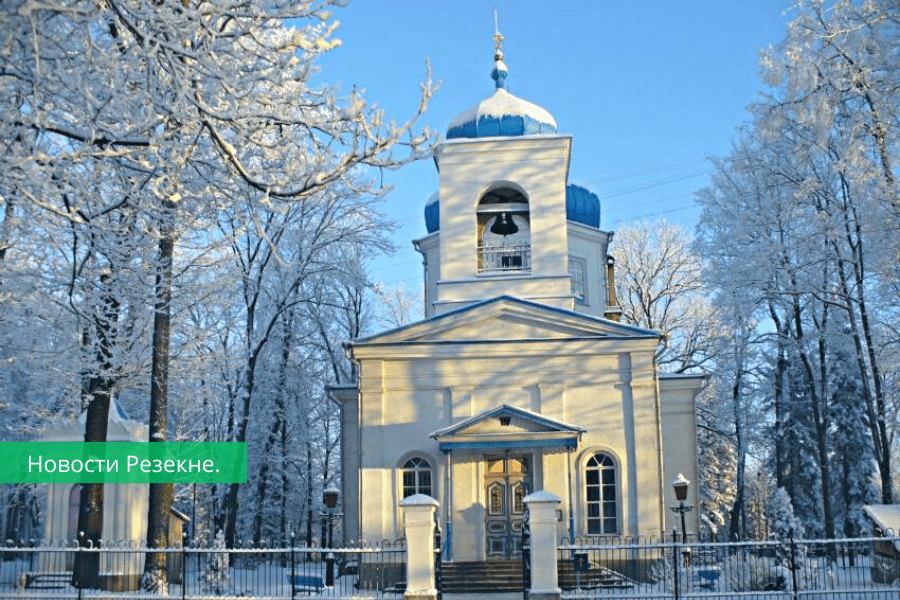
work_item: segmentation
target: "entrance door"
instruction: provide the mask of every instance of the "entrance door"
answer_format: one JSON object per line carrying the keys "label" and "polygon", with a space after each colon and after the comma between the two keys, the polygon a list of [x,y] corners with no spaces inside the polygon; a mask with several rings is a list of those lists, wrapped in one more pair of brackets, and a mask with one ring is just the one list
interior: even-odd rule
{"label": "entrance door", "polygon": [[522,521],[525,509],[523,499],[531,491],[531,473],[529,456],[505,456],[503,457],[486,457],[486,492],[487,504],[485,529],[486,533],[486,546],[488,559],[498,559],[517,558],[521,556],[521,543]]}

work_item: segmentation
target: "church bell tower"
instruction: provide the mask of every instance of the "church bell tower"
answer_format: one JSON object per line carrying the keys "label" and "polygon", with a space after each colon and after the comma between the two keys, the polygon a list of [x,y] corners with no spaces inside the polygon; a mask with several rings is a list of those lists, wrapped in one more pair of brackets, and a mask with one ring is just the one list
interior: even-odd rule
{"label": "church bell tower", "polygon": [[607,285],[607,250],[612,234],[600,230],[600,203],[598,197],[587,189],[568,183],[572,136],[559,134],[555,118],[541,107],[517,97],[505,90],[507,71],[501,47],[502,37],[498,32],[492,74],[496,89],[492,95],[456,116],[447,128],[446,141],[437,148],[434,159],[439,171],[439,191],[430,198],[424,211],[429,235],[413,243],[424,256],[425,272],[426,317],[490,298],[508,295],[568,310],[615,318],[618,314]]}

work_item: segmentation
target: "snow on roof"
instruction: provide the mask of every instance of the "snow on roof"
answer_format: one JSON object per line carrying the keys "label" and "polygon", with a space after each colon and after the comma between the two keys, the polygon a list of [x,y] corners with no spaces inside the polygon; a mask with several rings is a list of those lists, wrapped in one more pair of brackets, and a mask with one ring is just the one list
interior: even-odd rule
{"label": "snow on roof", "polygon": [[896,535],[900,534],[900,505],[893,504],[891,505],[880,504],[878,505],[866,505],[863,507],[866,514],[878,527],[892,535]]}
{"label": "snow on roof", "polygon": [[448,139],[463,137],[480,137],[536,134],[543,133],[556,133],[557,127],[555,118],[544,108],[513,95],[499,87],[492,95],[457,115],[449,124],[447,130]]}
{"label": "snow on roof", "polygon": [[473,121],[480,117],[500,118],[506,116],[524,116],[528,115],[542,122],[556,126],[555,118],[545,109],[537,105],[517,97],[502,88],[498,88],[494,94],[456,116],[448,126],[449,130],[466,122]]}

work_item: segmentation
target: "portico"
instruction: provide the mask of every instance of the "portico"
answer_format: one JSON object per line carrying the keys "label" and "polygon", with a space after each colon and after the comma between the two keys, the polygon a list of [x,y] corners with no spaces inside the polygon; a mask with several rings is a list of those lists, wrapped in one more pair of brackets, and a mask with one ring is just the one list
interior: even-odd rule
{"label": "portico", "polygon": [[[525,507],[522,499],[535,489],[550,482],[558,486],[558,495],[567,499],[566,503],[571,510],[571,454],[585,429],[559,422],[536,413],[507,405],[501,405],[430,434],[446,455],[446,492],[444,500],[447,543],[444,550],[454,558],[454,532],[469,542],[456,549],[462,560],[486,560],[518,558],[521,554],[522,521]],[[563,481],[553,475],[561,455],[565,456]],[[470,485],[468,474],[474,464],[477,479],[484,481],[481,487]],[[466,511],[456,512],[454,506],[469,506],[475,518],[466,518]],[[458,486],[454,479],[454,474],[463,479]]]}

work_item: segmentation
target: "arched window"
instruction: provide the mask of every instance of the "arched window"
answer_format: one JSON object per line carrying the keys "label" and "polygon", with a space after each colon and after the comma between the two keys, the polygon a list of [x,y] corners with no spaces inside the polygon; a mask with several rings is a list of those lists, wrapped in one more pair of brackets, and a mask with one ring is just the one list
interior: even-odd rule
{"label": "arched window", "polygon": [[489,191],[480,199],[477,210],[478,228],[478,273],[497,273],[530,271],[530,226],[528,200],[520,191],[506,186]]}
{"label": "arched window", "polygon": [[602,453],[596,453],[587,462],[585,475],[587,507],[587,529],[589,534],[619,534],[618,521],[618,504],[617,474],[615,463],[611,457]]}
{"label": "arched window", "polygon": [[402,468],[402,497],[406,498],[415,494],[422,494],[433,497],[432,490],[432,472],[430,463],[425,459],[418,457],[413,457],[405,462]]}

